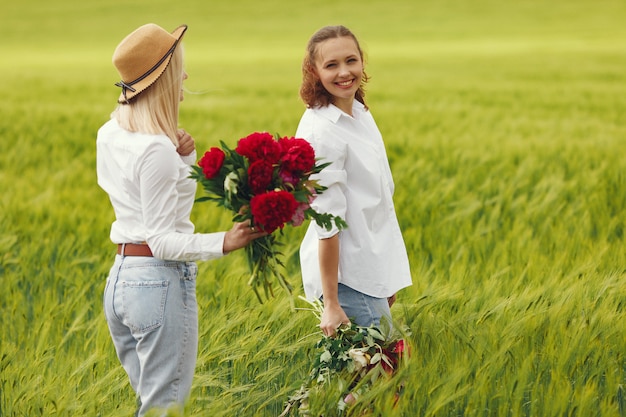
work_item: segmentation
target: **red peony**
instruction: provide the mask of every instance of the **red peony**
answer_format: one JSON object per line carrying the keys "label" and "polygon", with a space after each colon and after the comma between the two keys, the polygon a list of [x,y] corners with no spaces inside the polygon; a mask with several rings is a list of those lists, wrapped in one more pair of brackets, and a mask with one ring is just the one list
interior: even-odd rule
{"label": "red peony", "polygon": [[266,233],[271,233],[278,228],[282,228],[286,222],[291,220],[298,206],[298,203],[292,194],[286,191],[272,191],[254,196],[250,201],[250,208],[255,224],[259,225]]}
{"label": "red peony", "polygon": [[271,164],[275,164],[279,161],[281,154],[281,149],[279,144],[273,137],[272,135],[266,132],[261,133],[255,132],[239,140],[237,147],[235,150],[238,154],[248,158],[251,163],[261,159],[265,160]]}
{"label": "red peony", "polygon": [[284,266],[279,258],[283,254],[275,247],[280,244],[272,233],[285,225],[300,226],[308,219],[313,219],[319,226],[330,230],[333,224],[340,229],[348,227],[342,219],[327,213],[318,213],[310,205],[316,196],[326,189],[316,181],[309,179],[311,175],[318,174],[327,164],[317,165],[314,150],[306,140],[293,137],[274,136],[266,132],[255,132],[238,140],[236,148],[232,149],[224,142],[220,140],[220,148],[211,148],[203,155],[198,164],[191,167],[191,177],[200,183],[207,195],[196,201],[211,201],[233,212],[233,222],[249,221],[268,234],[250,242],[245,248],[246,255],[251,274],[248,283],[253,289],[258,299],[262,304],[261,287],[266,296],[273,295],[271,277],[275,278],[283,288],[291,293],[291,287],[279,271],[279,267]]}
{"label": "red peony", "polygon": [[392,373],[397,366],[399,360],[403,358],[406,353],[407,357],[410,353],[408,348],[403,339],[399,339],[388,349],[384,349],[383,352],[391,363],[390,364],[385,361],[382,361],[382,365],[383,369],[389,373]]}
{"label": "red peony", "polygon": [[398,354],[401,357],[407,348],[403,339],[401,339],[397,341],[393,349],[393,352]]}
{"label": "red peony", "polygon": [[207,179],[211,179],[217,175],[222,167],[225,158],[225,154],[221,149],[216,147],[212,147],[209,151],[205,152],[205,153],[198,163]]}
{"label": "red peony", "polygon": [[303,173],[312,170],[315,164],[315,153],[309,142],[303,139],[295,138],[289,138],[285,137],[278,140],[282,153],[282,169],[288,172],[296,173],[295,172]]}
{"label": "red peony", "polygon": [[301,180],[299,176],[290,171],[283,169],[282,168],[279,172],[279,177],[285,185],[289,185],[295,188]]}
{"label": "red peony", "polygon": [[251,163],[248,169],[248,183],[254,195],[255,194],[260,194],[266,191],[272,182],[273,172],[273,165],[265,160],[258,160],[252,163]]}

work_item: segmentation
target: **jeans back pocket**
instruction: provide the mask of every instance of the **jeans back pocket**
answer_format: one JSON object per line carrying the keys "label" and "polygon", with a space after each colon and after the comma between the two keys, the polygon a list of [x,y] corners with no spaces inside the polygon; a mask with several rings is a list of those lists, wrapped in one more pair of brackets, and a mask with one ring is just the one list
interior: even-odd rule
{"label": "jeans back pocket", "polygon": [[119,282],[118,294],[121,296],[121,309],[116,309],[123,323],[130,328],[133,333],[146,333],[158,328],[163,324],[164,315],[169,281],[163,280],[157,280],[147,281],[123,281]]}

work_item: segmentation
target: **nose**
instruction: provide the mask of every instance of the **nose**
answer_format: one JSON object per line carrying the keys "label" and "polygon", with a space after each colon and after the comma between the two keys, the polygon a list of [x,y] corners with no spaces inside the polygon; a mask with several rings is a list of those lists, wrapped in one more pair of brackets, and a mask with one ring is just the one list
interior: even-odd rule
{"label": "nose", "polygon": [[188,75],[185,70],[184,72],[183,70],[183,81],[187,79],[188,79]]}
{"label": "nose", "polygon": [[350,74],[350,70],[349,70],[348,66],[344,65],[341,65],[339,68],[339,76],[346,76]]}

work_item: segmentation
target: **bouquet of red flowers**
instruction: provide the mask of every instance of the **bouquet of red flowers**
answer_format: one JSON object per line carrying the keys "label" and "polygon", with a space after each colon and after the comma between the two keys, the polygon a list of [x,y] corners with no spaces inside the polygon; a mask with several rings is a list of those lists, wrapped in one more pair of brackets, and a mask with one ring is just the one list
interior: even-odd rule
{"label": "bouquet of red flowers", "polygon": [[[409,355],[409,347],[403,339],[387,337],[376,327],[364,327],[353,324],[339,327],[334,337],[323,336],[316,344],[317,352],[312,369],[307,380],[288,400],[281,416],[310,416],[312,411],[309,403],[314,397],[321,398],[323,403],[330,404],[336,394],[336,408],[333,415],[342,413],[381,378],[391,378],[401,364]],[[312,311],[319,317],[323,309],[321,302],[314,302]],[[400,394],[399,390],[394,394],[397,402]]]}
{"label": "bouquet of red flowers", "polygon": [[239,222],[250,219],[252,225],[269,234],[255,240],[245,249],[251,274],[249,282],[260,302],[263,302],[258,288],[263,287],[266,299],[274,295],[271,277],[276,278],[281,286],[291,294],[292,287],[277,268],[283,265],[277,247],[281,245],[274,233],[278,229],[281,233],[284,225],[300,226],[306,219],[314,219],[322,228],[331,229],[333,224],[340,229],[348,226],[340,217],[317,212],[310,206],[316,196],[327,189],[309,176],[320,172],[331,163],[319,163],[310,144],[304,139],[255,132],[239,140],[236,148],[232,150],[221,140],[221,148],[213,147],[204,154],[192,171],[191,177],[202,185],[206,195],[196,201],[212,201],[234,212],[233,221]]}

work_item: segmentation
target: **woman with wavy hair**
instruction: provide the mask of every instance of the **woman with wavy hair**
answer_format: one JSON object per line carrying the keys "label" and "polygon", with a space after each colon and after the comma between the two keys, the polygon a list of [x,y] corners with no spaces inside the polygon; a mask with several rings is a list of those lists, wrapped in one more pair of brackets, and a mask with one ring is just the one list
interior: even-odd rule
{"label": "woman with wavy hair", "polygon": [[312,205],[318,212],[325,212],[344,218],[349,228],[326,230],[311,222],[301,245],[300,252],[303,282],[306,295],[311,300],[322,299],[324,307],[320,326],[325,335],[334,335],[339,326],[353,321],[360,326],[379,326],[392,328],[390,308],[396,298],[396,292],[411,284],[411,275],[405,246],[396,215],[393,200],[394,185],[381,134],[365,102],[365,86],[368,80],[364,67],[364,56],[356,36],[344,26],[327,26],[317,31],[309,40],[302,68],[303,76],[300,95],[307,107],[299,123],[296,136],[307,139],[315,149],[316,157],[331,163],[316,179],[328,189],[316,198]]}

